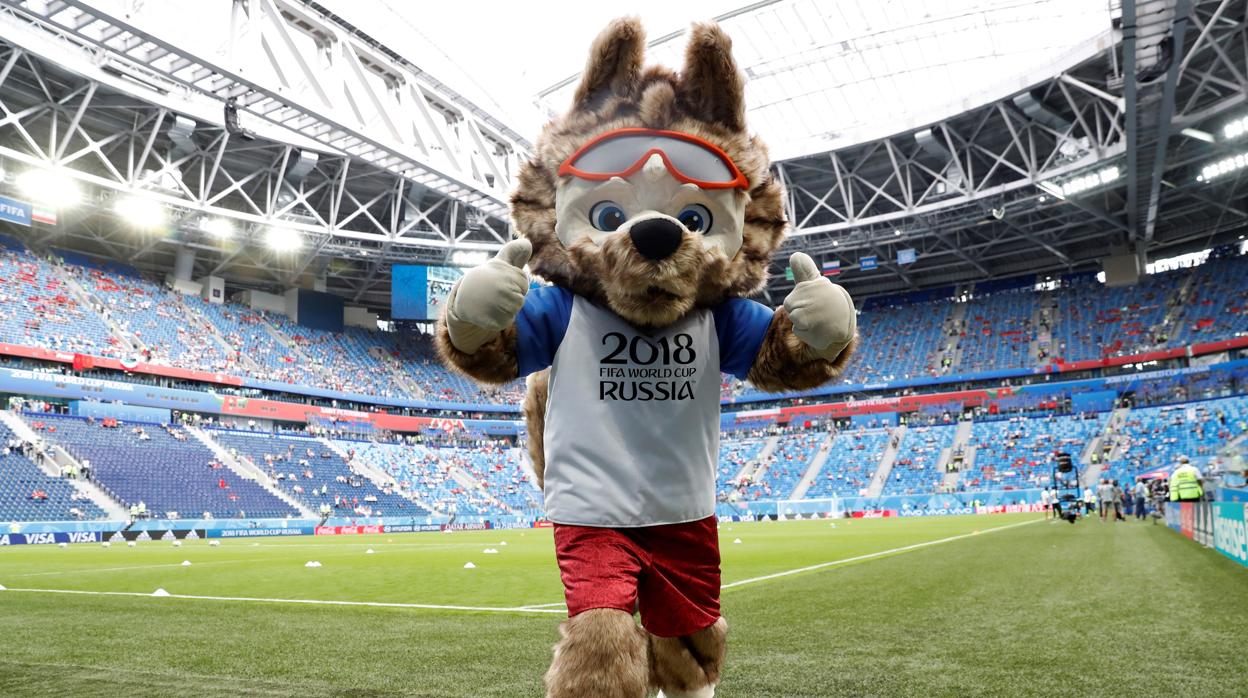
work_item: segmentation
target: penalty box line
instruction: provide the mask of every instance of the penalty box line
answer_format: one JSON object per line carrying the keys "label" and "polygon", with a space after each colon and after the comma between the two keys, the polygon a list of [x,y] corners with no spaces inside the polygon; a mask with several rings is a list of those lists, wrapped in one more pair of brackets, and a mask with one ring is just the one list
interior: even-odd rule
{"label": "penalty box line", "polygon": [[737,581],[722,585],[720,589],[724,590],[786,577],[790,576],[882,557],[901,554],[928,547],[951,542],[979,535],[987,534],[1041,522],[1043,518],[995,527],[979,532],[973,532],[871,553],[817,564]]}
{"label": "penalty box line", "polygon": [[275,598],[214,596],[204,595],[172,594],[155,596],[151,593],[136,592],[44,589],[26,588],[6,588],[1,594],[12,592],[104,596],[181,599],[208,601],[343,606],[390,608],[469,612],[508,613],[565,614],[564,610],[537,608],[527,606],[505,607],[423,604],[413,603]]}

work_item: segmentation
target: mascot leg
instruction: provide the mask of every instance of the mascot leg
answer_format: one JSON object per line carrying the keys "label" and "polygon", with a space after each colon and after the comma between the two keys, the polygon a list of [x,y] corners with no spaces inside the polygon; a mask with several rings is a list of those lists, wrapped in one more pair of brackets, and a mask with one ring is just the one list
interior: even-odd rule
{"label": "mascot leg", "polygon": [[631,614],[616,609],[592,609],[578,614],[560,625],[562,640],[555,646],[553,662],[545,677],[548,698],[644,698],[647,691],[648,678],[645,634],[635,623]]}
{"label": "mascot leg", "polygon": [[713,698],[726,650],[727,623],[722,617],[709,627],[690,636],[671,638],[649,635],[651,684],[660,689],[660,698]]}

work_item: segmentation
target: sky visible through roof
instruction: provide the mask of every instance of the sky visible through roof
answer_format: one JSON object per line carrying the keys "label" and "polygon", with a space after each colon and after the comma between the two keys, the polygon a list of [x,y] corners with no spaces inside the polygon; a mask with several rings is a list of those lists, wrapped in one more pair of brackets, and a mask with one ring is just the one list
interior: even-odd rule
{"label": "sky visible through roof", "polygon": [[[428,3],[399,0],[319,0],[323,5],[435,76],[531,140],[549,115],[565,108],[593,37],[612,17],[630,13],[642,18],[652,41],[681,31],[693,21],[717,17],[732,37],[737,61],[746,74],[750,126],[768,140],[777,159],[824,151],[915,127],[1000,98],[1055,74],[1108,47],[1111,13],[1109,0],[787,0],[748,4],[718,0],[634,0],[626,6],[613,3],[560,2],[528,3],[485,0]],[[650,61],[679,67],[685,40],[677,35],[650,48]]]}

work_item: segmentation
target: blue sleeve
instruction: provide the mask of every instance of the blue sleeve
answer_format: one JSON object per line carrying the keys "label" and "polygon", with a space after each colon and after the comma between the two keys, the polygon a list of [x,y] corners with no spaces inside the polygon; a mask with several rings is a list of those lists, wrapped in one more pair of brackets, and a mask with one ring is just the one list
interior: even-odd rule
{"label": "blue sleeve", "polygon": [[713,314],[719,347],[721,371],[745,380],[750,371],[772,320],[773,310],[759,303],[741,298],[733,298],[713,309]]}
{"label": "blue sleeve", "polygon": [[545,286],[530,290],[523,306],[516,318],[517,338],[517,358],[520,378],[551,366],[555,354],[567,330],[573,302],[573,294],[568,290],[555,286]]}

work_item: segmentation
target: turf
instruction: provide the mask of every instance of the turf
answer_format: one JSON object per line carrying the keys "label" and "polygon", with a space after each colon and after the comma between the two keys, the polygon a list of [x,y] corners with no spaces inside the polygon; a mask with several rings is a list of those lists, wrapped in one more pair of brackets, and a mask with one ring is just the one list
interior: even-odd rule
{"label": "turf", "polygon": [[[721,530],[726,584],[723,610],[731,625],[729,661],[718,696],[1104,695],[1123,691],[1210,696],[1248,694],[1242,631],[1248,624],[1248,571],[1160,526],[1145,524],[1023,524],[1034,515],[916,519],[727,524]],[[542,696],[541,682],[560,614],[280,603],[12,591],[36,589],[149,593],[159,587],[178,595],[551,609],[562,599],[548,530],[225,541],[217,548],[195,540],[175,549],[169,544],[0,548],[0,629],[0,696]],[[863,556],[864,560],[756,582],[748,580],[797,568]],[[882,557],[871,554],[957,536],[955,540]]]}

